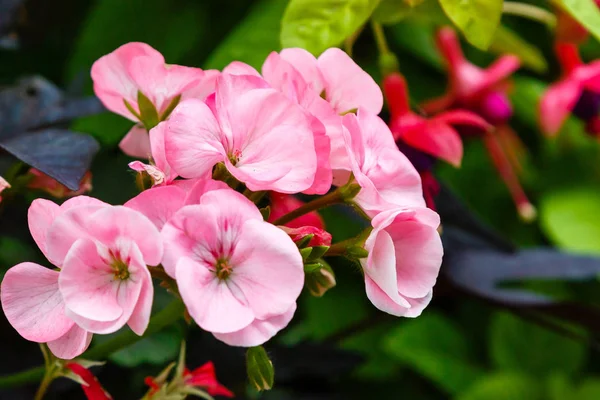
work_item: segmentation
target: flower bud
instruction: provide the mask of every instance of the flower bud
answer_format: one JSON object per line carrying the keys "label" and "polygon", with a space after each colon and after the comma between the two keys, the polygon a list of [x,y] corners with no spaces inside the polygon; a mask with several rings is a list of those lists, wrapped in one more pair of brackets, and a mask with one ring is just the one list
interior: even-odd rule
{"label": "flower bud", "polygon": [[384,77],[395,72],[399,72],[399,63],[397,58],[391,51],[386,53],[381,53],[378,59],[379,67]]}
{"label": "flower bud", "polygon": [[298,228],[279,227],[285,231],[298,246],[300,248],[322,246],[331,246],[332,238],[331,234],[324,230],[313,226],[306,226]]}
{"label": "flower bud", "polygon": [[262,346],[248,348],[246,355],[246,365],[248,378],[251,385],[259,391],[269,390],[273,387],[274,381],[274,369],[272,363],[265,350]]}
{"label": "flower bud", "polygon": [[512,107],[510,101],[506,95],[501,92],[494,91],[489,93],[481,99],[480,110],[482,117],[486,119],[490,123],[494,125],[499,125],[509,120],[512,115]]}
{"label": "flower bud", "polygon": [[336,281],[334,273],[331,267],[322,260],[319,260],[319,262],[305,265],[305,285],[311,294],[316,297],[321,297],[328,290],[336,286]]}

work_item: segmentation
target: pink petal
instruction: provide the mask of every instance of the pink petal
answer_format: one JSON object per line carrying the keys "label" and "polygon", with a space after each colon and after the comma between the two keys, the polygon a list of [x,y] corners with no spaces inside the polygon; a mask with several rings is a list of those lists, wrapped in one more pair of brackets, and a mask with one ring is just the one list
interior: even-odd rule
{"label": "pink petal", "polygon": [[128,279],[122,280],[115,277],[115,273],[111,266],[107,265],[108,249],[103,249],[89,239],[80,239],[73,246],[67,256],[59,278],[59,287],[67,308],[66,313],[77,324],[88,331],[103,334],[115,332],[126,324],[132,315],[140,296],[141,290],[145,280],[149,278],[147,270],[141,253],[135,243],[125,240],[120,241],[113,250],[118,250],[124,260],[128,260],[128,270],[130,275]]}
{"label": "pink petal", "polygon": [[201,204],[201,199],[205,193],[215,190],[225,190],[229,189],[229,186],[223,182],[211,179],[198,179],[187,191],[185,201],[185,205],[197,204]]}
{"label": "pink petal", "polygon": [[26,262],[17,265],[7,271],[1,285],[0,296],[4,313],[7,319],[17,332],[26,339],[41,343],[57,339],[66,333],[74,323],[69,318],[65,316],[63,300],[58,287],[58,281],[59,273],[33,263]]}
{"label": "pink petal", "polygon": [[204,266],[186,257],[179,259],[176,269],[176,274],[180,292],[190,315],[202,329],[212,332],[227,333],[239,330],[249,325],[255,319],[252,310],[244,301],[239,294],[239,289],[230,281],[222,281],[217,278],[214,273]]}
{"label": "pink petal", "polygon": [[293,318],[296,308],[296,303],[285,313],[268,318],[264,320],[256,319],[248,326],[238,331],[229,333],[212,333],[217,339],[231,346],[251,347],[263,344],[276,335],[281,330],[286,327]]}
{"label": "pink petal", "polygon": [[94,82],[94,90],[96,94],[102,102],[110,111],[114,112],[134,121],[136,117],[132,115],[126,107],[123,100],[127,100],[132,106],[137,107],[137,97],[138,87],[129,73],[128,68],[129,64],[138,57],[149,57],[155,64],[164,64],[164,59],[161,54],[147,44],[131,42],[121,46],[111,53],[100,58],[93,65],[91,71],[91,75]]}
{"label": "pink petal", "polygon": [[411,305],[411,308],[407,310],[403,316],[410,318],[415,318],[420,316],[425,307],[429,304],[432,298],[433,291],[430,291],[427,295],[421,298],[416,299],[408,298],[407,299]]}
{"label": "pink petal", "polygon": [[162,122],[158,125],[149,131],[149,136],[152,159],[155,166],[165,174],[166,182],[167,184],[171,182],[178,176],[168,163],[166,158],[165,139],[165,132],[167,127],[166,122]]}
{"label": "pink petal", "polygon": [[483,131],[489,130],[492,126],[486,121],[475,113],[469,111],[457,109],[441,113],[433,117],[434,119],[452,126],[467,126],[479,128]]}
{"label": "pink petal", "polygon": [[96,198],[91,197],[82,195],[78,195],[80,196],[73,197],[65,201],[60,207],[63,211],[69,210],[76,207],[85,206],[91,206],[97,208],[110,206],[109,204],[102,201]]}
{"label": "pink petal", "polygon": [[311,187],[304,191],[305,194],[325,194],[330,190],[332,183],[332,171],[330,163],[330,148],[331,150],[330,140],[326,133],[325,126],[315,117],[310,117],[312,130],[314,135],[314,150],[317,156],[317,168],[314,181]]}
{"label": "pink petal", "polygon": [[49,342],[47,344],[51,352],[58,358],[67,360],[77,357],[85,352],[92,340],[93,334],[81,328],[74,323],[70,330],[65,333],[64,335],[57,339]]}
{"label": "pink petal", "polygon": [[182,102],[173,112],[167,124],[167,129],[165,139],[166,159],[176,173],[185,178],[203,177],[212,170],[212,167],[226,157],[225,149],[221,143],[221,130],[212,112],[205,103],[199,100],[191,99]]}
{"label": "pink petal", "polygon": [[136,124],[129,131],[119,144],[119,148],[127,155],[131,157],[146,159],[151,156],[150,140],[149,139],[148,133],[144,127]]}
{"label": "pink petal", "polygon": [[161,262],[163,254],[163,246],[159,231],[150,219],[149,219],[141,213],[130,208],[118,206],[104,208],[99,210],[89,217],[86,226],[90,236],[99,241],[108,247],[113,248],[119,239],[125,238],[134,242],[141,252],[144,264],[155,266]]}
{"label": "pink petal", "polygon": [[520,61],[518,57],[514,55],[504,55],[498,59],[484,70],[484,79],[481,83],[481,89],[489,88],[498,84],[502,81],[510,77],[520,66]]}
{"label": "pink petal", "polygon": [[250,220],[243,225],[231,261],[233,272],[229,278],[236,287],[243,293],[248,305],[253,311],[256,318],[263,319],[286,312],[296,300],[300,294],[304,283],[304,275],[302,259],[296,246],[285,232],[264,221]]}
{"label": "pink petal", "polygon": [[410,304],[406,299],[401,303],[396,302],[385,293],[380,286],[376,283],[367,275],[365,275],[365,285],[366,295],[373,305],[380,310],[395,316],[404,316],[408,312]]}
{"label": "pink petal", "polygon": [[253,67],[245,63],[238,61],[234,61],[229,64],[223,69],[223,74],[240,75],[247,75],[261,77],[260,73]]}
{"label": "pink petal", "polygon": [[311,53],[301,48],[287,48],[280,51],[280,56],[291,64],[302,76],[307,84],[309,84],[312,90],[319,94],[324,90],[325,86],[323,75],[322,75],[318,65],[317,60]]}
{"label": "pink petal", "polygon": [[411,129],[405,131],[402,136],[402,140],[409,145],[428,154],[446,161],[456,167],[460,166],[463,154],[463,149],[462,140],[459,134],[450,126],[445,123],[434,119],[432,119],[426,122],[423,130]]}
{"label": "pink petal", "polygon": [[149,164],[145,164],[139,161],[133,161],[128,164],[129,167],[135,171],[140,172],[144,172],[150,176],[153,182],[153,186],[164,185],[166,182],[166,177],[164,173],[159,169],[154,166]]}
{"label": "pink petal", "polygon": [[176,186],[172,186],[155,187],[144,191],[124,204],[124,206],[133,209],[142,213],[160,230],[176,211],[183,207],[187,195],[184,190]]}
{"label": "pink petal", "polygon": [[352,109],[363,108],[377,115],[381,111],[383,104],[383,95],[380,88],[370,75],[363,70],[343,51],[337,48],[330,48],[323,53],[318,59],[318,66],[324,78],[326,95],[326,99],[333,105],[335,110],[339,113],[345,113]]}
{"label": "pink petal", "polygon": [[154,291],[154,289],[151,275],[147,268],[141,268],[140,273],[142,276],[142,285],[138,300],[136,305],[132,312],[131,316],[127,322],[132,331],[141,337],[148,326],[151,314]]}
{"label": "pink petal", "polygon": [[542,97],[539,107],[540,122],[543,132],[550,136],[556,135],[559,131],[562,125],[576,104],[581,94],[582,90],[581,84],[575,80],[565,79],[555,84],[551,85]]}
{"label": "pink petal", "polygon": [[28,221],[29,229],[34,240],[44,255],[49,259],[46,249],[46,234],[52,223],[59,214],[60,212],[60,208],[57,204],[45,199],[35,199],[32,203],[28,211]]}
{"label": "pink petal", "polygon": [[[255,204],[253,203],[241,194],[233,190],[227,188],[224,190],[212,190],[205,193],[201,198],[201,204],[220,208],[219,212],[225,218],[233,220],[237,224],[239,224],[250,219],[261,221],[263,220],[262,215]],[[231,227],[231,222],[227,224]]]}

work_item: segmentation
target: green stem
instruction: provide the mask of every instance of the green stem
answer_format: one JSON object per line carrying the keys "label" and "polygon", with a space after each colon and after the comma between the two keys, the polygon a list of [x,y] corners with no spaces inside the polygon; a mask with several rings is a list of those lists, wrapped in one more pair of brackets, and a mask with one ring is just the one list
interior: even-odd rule
{"label": "green stem", "polygon": [[330,247],[324,255],[325,256],[340,256],[345,254],[349,246],[354,245],[356,238],[351,238],[331,245]]}
{"label": "green stem", "polygon": [[541,23],[547,25],[550,29],[554,29],[556,26],[556,16],[548,10],[529,4],[517,2],[503,2],[503,13],[522,17],[530,19]]}
{"label": "green stem", "polygon": [[316,210],[335,204],[344,202],[344,199],[340,190],[340,187],[332,192],[317,198],[284,215],[273,222],[274,225],[283,225],[299,217]]}
{"label": "green stem", "polygon": [[39,387],[34,397],[34,400],[42,400],[48,389],[50,385],[53,381],[55,378],[54,368],[50,368],[46,370],[46,371]]}
{"label": "green stem", "polygon": [[390,50],[386,40],[383,28],[381,24],[372,21],[372,28],[377,47],[380,54],[386,54],[390,53]]}
{"label": "green stem", "polygon": [[[82,355],[82,358],[91,359],[104,359],[113,353],[131,345],[144,338],[158,332],[177,321],[181,317],[185,308],[183,304],[180,300],[174,300],[162,310],[152,317],[144,336],[138,336],[131,331],[124,331],[112,339],[94,347]],[[36,367],[31,369],[14,374],[0,377],[0,388],[16,386],[34,382],[40,379],[44,374],[44,367]]]}

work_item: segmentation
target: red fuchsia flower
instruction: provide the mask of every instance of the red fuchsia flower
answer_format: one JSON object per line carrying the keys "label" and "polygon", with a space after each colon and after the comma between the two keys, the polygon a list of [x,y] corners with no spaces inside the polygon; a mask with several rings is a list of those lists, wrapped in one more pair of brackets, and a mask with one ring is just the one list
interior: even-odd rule
{"label": "red fuchsia flower", "polygon": [[215,371],[214,364],[210,361],[191,371],[189,369],[185,368],[183,376],[185,385],[201,388],[213,396],[221,396],[233,398],[235,394],[218,382]]}
{"label": "red fuchsia flower", "polygon": [[75,191],[70,190],[64,185],[52,178],[32,167],[27,174],[34,176],[27,185],[28,188],[33,189],[41,190],[58,199],[76,196],[92,191],[92,174],[88,171],[83,177],[80,183],[79,189]]}
{"label": "red fuchsia flower", "polygon": [[[274,192],[270,192],[270,213],[268,221],[272,223],[281,217],[295,210],[305,203],[291,195]],[[303,215],[285,224],[286,227],[293,228],[298,228],[306,226],[313,226],[319,229],[325,230],[325,225],[323,220],[317,211],[314,211]]]}
{"label": "red fuchsia flower", "polygon": [[204,99],[214,91],[214,84],[218,71],[206,71],[196,68],[166,64],[163,56],[148,44],[132,42],[124,45],[97,60],[92,67],[91,74],[94,84],[94,91],[106,108],[137,123],[122,140],[120,146],[125,153],[133,157],[146,158],[151,154],[147,131],[160,122],[168,118],[170,113],[180,100],[191,98]]}
{"label": "red fuchsia flower", "polygon": [[369,253],[368,257],[360,260],[364,271],[367,298],[379,309],[395,316],[418,317],[431,300],[433,287],[436,281],[442,261],[443,247],[437,229],[440,221],[438,214],[427,208],[389,210],[378,214],[372,221],[373,230],[366,241],[365,248]]}
{"label": "red fuchsia flower", "polygon": [[[4,178],[0,176],[0,193],[6,189],[11,187],[11,186]],[[0,200],[1,202],[2,198],[0,195]]]}
{"label": "red fuchsia flower", "polygon": [[314,226],[305,226],[297,228],[287,228],[289,227],[279,227],[284,230],[291,238],[295,242],[301,241],[301,240],[310,235],[312,235],[312,237],[305,247],[326,246],[331,246],[332,239],[332,235],[328,232],[324,230],[318,228]]}
{"label": "red fuchsia flower", "polygon": [[403,76],[398,73],[392,73],[385,77],[383,84],[384,90],[391,116],[389,125],[395,140],[399,140],[412,147],[425,153],[445,161],[456,167],[460,166],[463,153],[462,141],[459,132],[455,127],[465,126],[475,128],[482,131],[492,128],[484,119],[471,112],[462,110],[452,110],[440,113],[429,118],[421,116],[411,111],[409,104],[407,85]]}
{"label": "red fuchsia flower", "polygon": [[108,392],[106,392],[98,380],[88,369],[81,365],[75,362],[65,363],[65,367],[70,370],[75,374],[79,376],[83,381],[81,386],[88,400],[112,400],[112,398]]}
{"label": "red fuchsia flower", "polygon": [[258,208],[242,195],[230,189],[212,191],[203,195],[199,205],[186,206],[173,215],[161,231],[166,250],[162,263],[166,272],[177,280],[182,298],[191,316],[201,328],[213,333],[216,338],[230,345],[249,347],[263,344],[291,321],[296,308],[296,302],[304,283],[303,261],[296,245],[285,232],[264,220]]}
{"label": "red fuchsia flower", "polygon": [[563,71],[562,79],[550,86],[543,96],[540,105],[540,122],[543,132],[550,137],[557,134],[571,112],[586,123],[586,130],[591,134],[600,135],[600,59],[585,65],[581,59],[576,45],[559,41],[555,46],[556,54]]}
{"label": "red fuchsia flower", "polygon": [[276,90],[268,87],[267,83],[256,77],[223,74],[218,78],[214,100],[210,102],[214,107],[214,111],[203,101],[192,99],[182,102],[173,112],[168,122],[165,140],[167,159],[172,168],[183,178],[204,178],[216,163],[223,163],[231,175],[245,184],[251,191],[272,190],[284,193],[297,193],[311,188],[314,184],[318,166],[317,149],[315,145],[312,121],[301,107]]}

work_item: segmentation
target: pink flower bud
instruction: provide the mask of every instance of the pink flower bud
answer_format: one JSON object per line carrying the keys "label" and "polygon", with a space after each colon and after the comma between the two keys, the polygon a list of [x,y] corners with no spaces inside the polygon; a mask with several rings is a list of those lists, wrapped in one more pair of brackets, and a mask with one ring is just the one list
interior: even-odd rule
{"label": "pink flower bud", "polygon": [[298,242],[305,238],[305,237],[309,235],[313,235],[309,242],[305,247],[326,246],[330,246],[332,241],[332,235],[326,231],[322,229],[318,228],[314,226],[306,226],[298,228],[293,228],[281,227],[292,239],[294,242]]}

